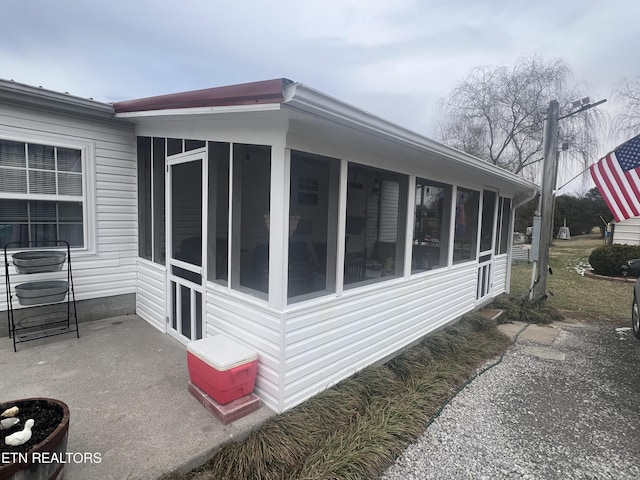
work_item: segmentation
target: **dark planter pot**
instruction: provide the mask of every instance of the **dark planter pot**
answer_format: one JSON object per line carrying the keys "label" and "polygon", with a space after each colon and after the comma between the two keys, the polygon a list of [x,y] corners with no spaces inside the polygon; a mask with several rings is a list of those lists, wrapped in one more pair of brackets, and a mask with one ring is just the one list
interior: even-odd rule
{"label": "dark planter pot", "polygon": [[[65,403],[58,400],[47,398],[28,398],[0,404],[0,411],[15,405],[19,407],[29,402],[42,401],[59,406],[63,412],[63,417],[60,423],[51,434],[42,441],[32,447],[17,462],[0,465],[0,479],[21,480],[59,480],[63,478],[70,416],[68,407]],[[47,458],[47,462],[38,462],[43,458]],[[62,461],[55,461],[56,457]]]}

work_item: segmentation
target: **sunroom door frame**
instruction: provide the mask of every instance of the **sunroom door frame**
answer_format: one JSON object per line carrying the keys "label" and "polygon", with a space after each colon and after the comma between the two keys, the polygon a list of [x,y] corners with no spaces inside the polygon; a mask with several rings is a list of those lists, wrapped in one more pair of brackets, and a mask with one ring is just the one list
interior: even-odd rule
{"label": "sunroom door frame", "polygon": [[[206,315],[205,287],[207,275],[207,236],[208,176],[208,151],[206,147],[178,154],[167,156],[166,166],[166,193],[165,197],[166,213],[166,246],[167,257],[165,331],[184,344],[205,336]],[[201,253],[201,266],[174,258],[173,243],[173,167],[197,161],[201,161],[201,217],[200,221],[201,241],[200,245]],[[181,310],[182,295],[179,294],[182,288],[188,289],[190,304],[189,310],[190,314],[189,335],[183,334]],[[200,276],[199,283],[174,274],[174,266],[194,277]],[[199,326],[196,316],[198,304],[200,308],[201,316]],[[177,318],[173,320],[174,310]],[[198,303],[197,294],[201,295]],[[174,298],[176,303],[176,308],[174,309]],[[200,335],[196,335],[199,327]]]}
{"label": "sunroom door frame", "polygon": [[[489,188],[484,188],[481,192],[480,198],[477,249],[478,249],[477,256],[478,265],[477,270],[476,303],[482,303],[492,296],[493,284],[495,253],[494,255],[496,240],[496,221],[499,204],[499,196],[497,190]],[[486,192],[494,194],[494,206],[491,221],[491,241],[488,249],[482,251],[482,228],[485,223],[484,218],[485,213],[484,196]]]}

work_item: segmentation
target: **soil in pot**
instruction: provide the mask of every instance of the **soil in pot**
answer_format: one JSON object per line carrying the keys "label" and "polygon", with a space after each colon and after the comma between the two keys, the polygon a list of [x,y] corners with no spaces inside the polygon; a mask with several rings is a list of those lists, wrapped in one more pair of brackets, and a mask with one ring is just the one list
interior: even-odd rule
{"label": "soil in pot", "polygon": [[[7,452],[24,453],[29,451],[33,446],[38,444],[45,440],[60,424],[63,420],[64,414],[63,408],[59,404],[37,399],[35,400],[19,400],[15,401],[10,404],[0,404],[0,414],[6,409],[15,406],[19,407],[19,412],[17,416],[20,420],[20,423],[6,430],[0,430],[0,452]],[[31,439],[24,444],[17,446],[9,446],[5,444],[5,437],[23,429],[25,424],[28,419],[34,419],[34,424]]]}

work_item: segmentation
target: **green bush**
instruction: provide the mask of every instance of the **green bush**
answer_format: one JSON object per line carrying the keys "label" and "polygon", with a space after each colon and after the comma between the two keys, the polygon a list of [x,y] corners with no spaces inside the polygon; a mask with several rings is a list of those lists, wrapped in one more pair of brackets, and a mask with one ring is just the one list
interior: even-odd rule
{"label": "green bush", "polygon": [[640,258],[640,245],[612,244],[614,245],[606,245],[595,248],[591,253],[589,257],[589,262],[595,273],[600,275],[613,276],[622,276],[622,266],[626,264],[627,260]]}

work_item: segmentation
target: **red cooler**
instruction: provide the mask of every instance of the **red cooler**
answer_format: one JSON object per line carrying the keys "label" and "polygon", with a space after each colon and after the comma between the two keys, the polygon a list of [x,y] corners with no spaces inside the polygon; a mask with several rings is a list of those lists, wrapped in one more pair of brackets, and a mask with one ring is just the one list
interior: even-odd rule
{"label": "red cooler", "polygon": [[216,335],[188,343],[187,350],[187,364],[191,381],[195,385],[221,405],[229,403],[252,392],[254,388],[257,370],[257,353],[222,335]]}

